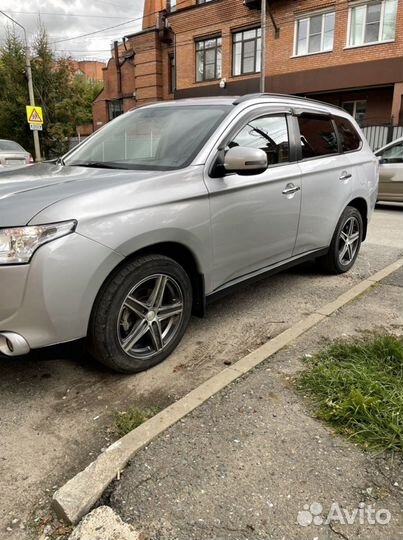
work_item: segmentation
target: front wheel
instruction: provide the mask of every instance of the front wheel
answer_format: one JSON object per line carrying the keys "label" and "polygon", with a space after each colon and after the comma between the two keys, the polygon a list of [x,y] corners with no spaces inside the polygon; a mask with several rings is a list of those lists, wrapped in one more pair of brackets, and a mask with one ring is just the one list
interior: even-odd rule
{"label": "front wheel", "polygon": [[133,373],[145,370],[165,359],[175,348],[181,340],[190,319],[192,303],[192,289],[190,280],[184,269],[172,259],[158,255],[147,255],[134,260],[121,267],[103,287],[94,306],[89,329],[89,341],[92,354],[100,362],[121,373]]}
{"label": "front wheel", "polygon": [[340,218],[333,236],[329,251],[325,256],[319,259],[321,266],[328,272],[334,274],[339,274],[344,273],[350,270],[354,264],[358,255],[361,245],[363,234],[363,221],[360,212],[354,207],[348,206],[344,211]]}

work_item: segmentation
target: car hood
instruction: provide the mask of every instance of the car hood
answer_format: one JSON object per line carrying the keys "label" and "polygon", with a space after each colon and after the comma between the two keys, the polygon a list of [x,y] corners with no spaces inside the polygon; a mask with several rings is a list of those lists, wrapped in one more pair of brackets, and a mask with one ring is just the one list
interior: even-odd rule
{"label": "car hood", "polygon": [[148,178],[165,173],[150,171],[144,171],[100,169],[76,166],[65,166],[48,163],[43,163],[12,170],[0,170],[0,227],[21,226],[25,225],[38,213],[53,204],[71,196],[83,194],[96,190]]}

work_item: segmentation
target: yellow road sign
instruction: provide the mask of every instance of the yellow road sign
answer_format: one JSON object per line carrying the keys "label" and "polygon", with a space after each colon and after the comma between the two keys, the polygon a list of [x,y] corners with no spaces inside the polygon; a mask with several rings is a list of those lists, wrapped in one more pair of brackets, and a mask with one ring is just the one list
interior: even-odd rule
{"label": "yellow road sign", "polygon": [[38,125],[42,125],[43,123],[43,115],[42,108],[38,106],[26,106],[27,120],[29,124]]}

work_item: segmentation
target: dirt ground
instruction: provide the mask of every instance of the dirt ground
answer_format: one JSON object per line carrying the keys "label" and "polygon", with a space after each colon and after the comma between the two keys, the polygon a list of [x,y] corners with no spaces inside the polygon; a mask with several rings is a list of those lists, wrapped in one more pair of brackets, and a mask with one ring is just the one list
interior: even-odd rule
{"label": "dirt ground", "polygon": [[88,464],[114,437],[109,431],[114,412],[134,404],[142,406],[163,405],[181,396],[222,369],[226,360],[235,361],[320,306],[334,299],[362,279],[391,263],[403,254],[403,212],[401,208],[384,207],[377,210],[370,227],[368,240],[364,245],[357,264],[352,272],[342,276],[332,277],[320,275],[313,266],[307,265],[239,289],[209,308],[206,319],[193,319],[182,344],[164,363],[144,373],[133,376],[122,376],[109,373],[93,363],[76,347],[57,348],[50,351],[40,351],[25,358],[1,360],[0,368],[0,488],[2,495],[0,506],[0,538],[7,540],[23,540],[36,537],[31,533],[33,518],[48,513],[50,495],[65,481]]}

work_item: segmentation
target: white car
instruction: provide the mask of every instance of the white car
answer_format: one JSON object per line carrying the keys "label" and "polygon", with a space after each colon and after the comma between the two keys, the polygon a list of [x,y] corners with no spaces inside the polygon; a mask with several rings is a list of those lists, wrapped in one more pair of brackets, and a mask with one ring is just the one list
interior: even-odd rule
{"label": "white car", "polygon": [[25,150],[21,145],[14,141],[4,139],[0,139],[0,168],[14,168],[26,165],[34,162],[34,161],[30,153]]}

